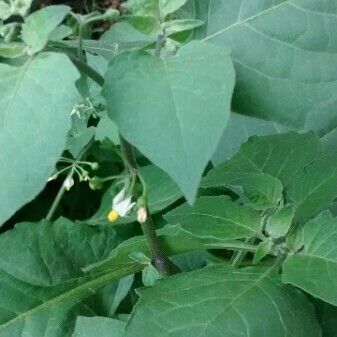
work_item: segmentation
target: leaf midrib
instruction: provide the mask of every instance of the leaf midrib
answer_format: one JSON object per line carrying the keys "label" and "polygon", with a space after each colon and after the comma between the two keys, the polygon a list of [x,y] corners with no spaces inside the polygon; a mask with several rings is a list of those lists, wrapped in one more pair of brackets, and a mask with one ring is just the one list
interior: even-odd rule
{"label": "leaf midrib", "polygon": [[[277,5],[275,5],[267,9],[249,17],[242,21],[238,21],[233,24],[222,29],[210,35],[209,35],[202,39],[202,41],[206,41],[211,39],[216,36],[221,34],[226,31],[235,27],[239,26],[266,14],[267,13],[272,11],[286,4],[288,4],[293,0],[286,0],[282,3]],[[209,19],[209,13],[208,15],[208,21]]]}
{"label": "leaf midrib", "polygon": [[[4,329],[16,321],[20,320],[32,315],[37,312],[46,308],[51,307],[56,304],[63,301],[73,297],[76,293],[95,286],[99,288],[110,282],[115,279],[121,278],[141,270],[144,266],[137,264],[133,264],[118,270],[114,270],[109,274],[104,273],[104,275],[84,283],[72,289],[54,297],[40,304],[35,307],[24,312],[3,324],[0,324],[0,331]],[[78,279],[74,279],[70,281],[73,282]],[[45,289],[49,289],[46,286]],[[52,289],[52,287],[49,288]]]}

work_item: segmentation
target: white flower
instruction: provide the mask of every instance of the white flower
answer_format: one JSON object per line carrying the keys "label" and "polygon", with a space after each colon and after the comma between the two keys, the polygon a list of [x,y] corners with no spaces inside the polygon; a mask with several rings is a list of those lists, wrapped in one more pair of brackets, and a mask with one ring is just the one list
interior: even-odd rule
{"label": "white flower", "polygon": [[119,217],[123,217],[127,215],[135,205],[135,202],[131,202],[131,196],[127,197],[126,196],[126,191],[124,187],[113,199],[112,204],[112,209],[108,214],[108,220],[111,222],[115,222]]}
{"label": "white flower", "polygon": [[68,192],[74,184],[74,179],[72,177],[68,177],[64,180],[63,185],[64,187]]}

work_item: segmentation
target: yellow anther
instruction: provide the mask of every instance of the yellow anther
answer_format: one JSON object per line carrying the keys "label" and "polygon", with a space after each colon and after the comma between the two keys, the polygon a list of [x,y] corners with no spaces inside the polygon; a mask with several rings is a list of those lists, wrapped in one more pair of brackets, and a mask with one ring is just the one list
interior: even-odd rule
{"label": "yellow anther", "polygon": [[117,211],[113,210],[112,210],[108,213],[107,217],[109,221],[110,222],[114,222],[118,220],[120,216],[119,215]]}

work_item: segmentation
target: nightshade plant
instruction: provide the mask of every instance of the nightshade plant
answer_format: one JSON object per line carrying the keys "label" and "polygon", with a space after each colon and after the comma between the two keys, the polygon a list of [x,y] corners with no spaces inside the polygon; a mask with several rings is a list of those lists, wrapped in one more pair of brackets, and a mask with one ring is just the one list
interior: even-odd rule
{"label": "nightshade plant", "polygon": [[271,337],[335,337],[337,329],[337,131],[337,2],[333,0],[127,0],[118,9],[101,10],[94,1],[80,14],[65,5],[52,5],[38,9],[28,0],[1,0],[0,5],[0,182],[0,221],[3,230],[0,238],[0,337],[118,337]]}

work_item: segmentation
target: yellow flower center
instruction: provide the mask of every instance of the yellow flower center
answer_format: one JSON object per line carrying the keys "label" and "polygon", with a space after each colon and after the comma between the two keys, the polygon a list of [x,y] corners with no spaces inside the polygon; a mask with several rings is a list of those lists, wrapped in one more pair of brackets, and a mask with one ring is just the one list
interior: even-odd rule
{"label": "yellow flower center", "polygon": [[114,222],[118,220],[120,216],[119,215],[117,211],[113,210],[112,210],[108,213],[107,217],[109,221],[110,222]]}

